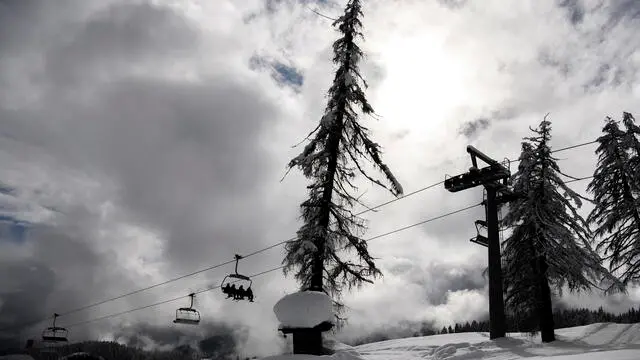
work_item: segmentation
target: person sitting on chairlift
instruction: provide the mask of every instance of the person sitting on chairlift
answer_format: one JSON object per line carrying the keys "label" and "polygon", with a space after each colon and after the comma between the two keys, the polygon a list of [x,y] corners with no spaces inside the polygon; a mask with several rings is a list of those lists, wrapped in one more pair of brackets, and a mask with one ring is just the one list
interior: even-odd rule
{"label": "person sitting on chairlift", "polygon": [[245,292],[246,297],[247,297],[250,302],[253,302],[253,293],[251,287],[248,287]]}
{"label": "person sitting on chairlift", "polygon": [[229,294],[231,290],[231,286],[228,282],[222,289],[223,293],[225,294]]}
{"label": "person sitting on chairlift", "polygon": [[[235,285],[236,284],[232,284],[228,290],[227,297],[227,298],[231,298],[231,297],[235,298],[237,293],[237,291]],[[228,283],[227,286],[229,285]]]}
{"label": "person sitting on chairlift", "polygon": [[235,300],[240,300],[244,299],[245,293],[245,291],[243,285],[240,285],[236,293]]}

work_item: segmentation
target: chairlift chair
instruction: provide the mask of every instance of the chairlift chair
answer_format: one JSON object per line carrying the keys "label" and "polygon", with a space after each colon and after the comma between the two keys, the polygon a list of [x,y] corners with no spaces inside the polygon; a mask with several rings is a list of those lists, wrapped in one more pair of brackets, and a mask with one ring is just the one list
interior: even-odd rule
{"label": "chairlift chair", "polygon": [[488,238],[485,236],[481,234],[481,228],[487,228],[487,224],[486,221],[482,220],[476,220],[475,223],[477,233],[476,237],[470,239],[471,242],[487,247],[488,247]]}
{"label": "chairlift chair", "polygon": [[197,310],[193,308],[193,301],[196,294],[192,293],[189,296],[191,300],[190,307],[186,308],[184,307],[176,310],[176,317],[173,322],[177,324],[198,325],[200,321],[200,314]]}
{"label": "chairlift chair", "polygon": [[68,342],[68,330],[65,328],[56,326],[55,321],[60,314],[54,313],[53,318],[53,322],[52,326],[45,329],[42,333],[42,341],[49,343],[64,343]]}
{"label": "chairlift chair", "polygon": [[[239,260],[243,258],[243,257],[237,254],[235,256],[236,265],[235,263],[235,273],[226,275],[222,282],[220,286],[222,290],[223,294],[227,295],[234,300],[245,300],[244,294],[239,297],[229,293],[226,289],[234,283],[239,282],[244,282],[246,285],[245,291],[252,291],[251,289],[252,281],[250,277],[242,274],[238,273],[238,266]],[[249,302],[253,302],[253,294],[248,299]],[[238,279],[235,281],[226,281],[229,279]]]}

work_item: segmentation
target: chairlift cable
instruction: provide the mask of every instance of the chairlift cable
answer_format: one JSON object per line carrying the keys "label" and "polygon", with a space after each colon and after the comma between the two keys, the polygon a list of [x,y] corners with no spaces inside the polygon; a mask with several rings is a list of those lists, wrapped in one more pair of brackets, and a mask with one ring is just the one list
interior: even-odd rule
{"label": "chairlift cable", "polygon": [[[214,265],[158,283],[110,298],[84,306],[61,313],[60,316],[64,316],[101,305],[110,302],[135,294],[164,285],[189,277],[227,265],[235,262],[235,259]],[[358,216],[377,209],[435,187],[444,183],[444,181],[439,181],[414,191],[367,209],[366,209],[354,215]],[[253,256],[295,240],[298,237],[293,237],[286,240],[276,243],[243,256],[245,258]],[[592,144],[597,142],[597,140],[564,147],[550,152],[552,153],[572,149]],[[46,318],[31,322],[23,327],[31,326],[49,320]],[[11,330],[17,328],[15,325],[4,329],[0,329],[0,332]],[[572,180],[564,183],[573,182],[578,180]],[[516,159],[515,161],[519,161],[522,159]],[[584,181],[585,178],[579,179]]]}
{"label": "chairlift cable", "polygon": [[[593,141],[586,142],[569,146],[557,149],[552,149],[551,153],[561,152],[564,151],[589,145],[594,144],[598,142],[597,140],[593,140]],[[518,154],[514,160],[510,160],[513,162],[517,162],[522,160]]]}
{"label": "chairlift cable", "polygon": [[[123,315],[129,313],[161,305],[168,303],[173,302],[184,299],[184,296],[174,298],[165,300],[154,303],[136,308],[124,311],[117,313],[111,314],[88,320],[71,324],[65,327],[69,328],[106,319]],[[274,271],[281,270],[283,266],[278,267],[274,268],[251,275],[251,277],[257,277]],[[215,286],[206,288],[202,290],[195,291],[194,294],[199,294],[220,288],[220,285]]]}
{"label": "chairlift cable", "polygon": [[[84,306],[61,313],[60,316],[63,316],[75,313],[126,297],[132,295],[170,283],[227,265],[234,263],[236,259],[234,259],[205,268],[161,282],[123,294]],[[398,201],[435,187],[444,183],[444,181],[440,181],[406,194],[401,197],[395,198],[364,210],[355,214],[357,216],[376,210]],[[286,240],[276,243],[243,256],[245,258],[253,256],[295,240],[298,237],[293,237]],[[42,319],[40,320],[31,322],[29,325],[34,325],[49,319]],[[1,331],[5,331],[15,328],[15,327],[0,330]]]}
{"label": "chairlift cable", "polygon": [[[482,205],[482,203],[472,205],[434,217],[406,226],[375,236],[366,240],[368,242],[384,237],[421,225],[471,209]],[[117,313],[111,314],[96,318],[76,323],[66,326],[66,328],[69,328],[94,322],[110,318],[119,316],[133,312],[157,306],[176,301],[184,298],[184,296],[165,300],[151,304]],[[257,277],[274,271],[281,270],[285,266],[280,266],[251,275],[250,277]],[[191,293],[194,295],[221,288],[219,285],[214,287],[211,287]],[[593,178],[593,176],[589,176],[569,181],[566,182],[573,182]]]}
{"label": "chairlift cable", "polygon": [[[449,216],[480,206],[482,204],[475,204],[470,206],[443,214],[438,216],[434,217],[406,226],[375,236],[364,241],[368,242],[397,233],[424,224]],[[65,326],[69,328],[89,323],[114,317],[149,308],[184,299],[184,296],[178,297],[161,301],[147,305],[117,313],[107,315]],[[257,277],[272,272],[283,269],[285,266],[278,266],[278,267],[267,270],[252,275],[249,277]],[[198,294],[221,288],[221,285],[217,285],[193,292],[194,294]]]}
{"label": "chairlift cable", "polygon": [[329,16],[323,14],[309,7],[306,8],[311,11],[317,15],[333,21],[337,21],[337,18],[333,18]]}

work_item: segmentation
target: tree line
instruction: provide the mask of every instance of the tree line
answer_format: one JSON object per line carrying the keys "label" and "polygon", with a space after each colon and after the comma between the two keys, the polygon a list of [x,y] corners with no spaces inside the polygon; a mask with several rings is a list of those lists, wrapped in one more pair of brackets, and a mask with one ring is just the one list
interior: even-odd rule
{"label": "tree line", "polygon": [[[621,314],[614,314],[607,312],[601,307],[596,310],[584,308],[572,309],[564,309],[553,311],[553,318],[556,329],[588,325],[595,323],[609,323],[630,324],[640,322],[640,308],[633,308]],[[444,327],[439,330],[428,329],[419,333],[419,336],[423,336],[452,333],[477,332],[489,332],[489,320],[479,321],[474,320],[471,322],[457,323],[453,326]],[[534,333],[537,328],[535,323],[524,324],[517,321],[514,317],[507,315],[507,332],[527,332]]]}
{"label": "tree line", "polygon": [[[489,319],[462,322],[440,328],[436,327],[432,322],[408,323],[392,330],[388,329],[381,329],[345,342],[353,346],[401,338],[427,336],[454,333],[479,332],[490,332]],[[555,309],[553,313],[554,324],[556,329],[588,325],[596,323],[611,323],[628,324],[640,322],[640,307],[631,309],[623,313],[617,314],[610,313],[600,307],[596,310],[585,308],[571,308]],[[506,314],[506,320],[507,332],[535,333],[537,328],[535,323],[525,324],[517,321],[511,314]]]}

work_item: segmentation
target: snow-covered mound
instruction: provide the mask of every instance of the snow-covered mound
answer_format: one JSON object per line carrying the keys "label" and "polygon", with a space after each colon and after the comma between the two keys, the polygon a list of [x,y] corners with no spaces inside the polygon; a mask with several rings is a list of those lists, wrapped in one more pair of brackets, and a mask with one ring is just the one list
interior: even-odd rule
{"label": "snow-covered mound", "polygon": [[556,330],[557,341],[545,344],[540,343],[539,336],[531,337],[526,334],[512,333],[506,338],[490,340],[487,333],[467,333],[449,334],[393,340],[361,345],[354,348],[365,360],[393,360],[430,359],[469,360],[473,359],[484,360],[514,360],[519,359],[546,360],[640,360],[640,324],[622,324],[600,323],[586,326]]}
{"label": "snow-covered mound", "polygon": [[324,322],[333,322],[334,317],[331,298],[323,292],[309,291],[302,291],[287,295],[280,299],[274,306],[274,312],[282,327],[297,328],[311,328]]}

